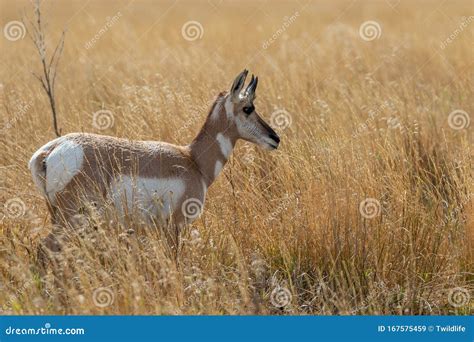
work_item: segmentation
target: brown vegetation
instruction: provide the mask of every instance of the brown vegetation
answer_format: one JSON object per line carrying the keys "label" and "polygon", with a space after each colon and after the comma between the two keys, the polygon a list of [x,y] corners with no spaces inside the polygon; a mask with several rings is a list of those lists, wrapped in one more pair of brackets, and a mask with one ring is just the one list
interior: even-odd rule
{"label": "brown vegetation", "polygon": [[[473,290],[474,205],[473,200],[473,124],[458,130],[449,126],[448,115],[457,109],[473,116],[472,61],[472,20],[460,31],[461,21],[473,11],[470,1],[376,2],[218,2],[156,2],[138,1],[77,2],[45,1],[43,15],[49,23],[47,47],[52,48],[67,25],[68,31],[56,81],[56,108],[62,133],[85,131],[136,139],[189,144],[201,125],[215,96],[245,67],[260,76],[256,109],[268,120],[278,110],[283,121],[273,119],[273,126],[290,121],[278,130],[282,140],[278,152],[270,153],[240,142],[229,163],[208,194],[205,212],[184,234],[180,256],[176,261],[159,231],[151,229],[128,230],[108,224],[97,214],[83,230],[72,233],[55,265],[41,278],[35,265],[37,244],[51,229],[46,205],[33,185],[27,162],[35,150],[54,137],[48,100],[30,72],[42,71],[34,47],[28,39],[0,40],[1,59],[0,72],[0,201],[3,211],[0,227],[0,307],[6,314],[469,314],[473,307],[466,299]],[[32,10],[29,2],[0,0],[1,24],[21,18],[20,9]],[[369,19],[381,25],[380,38],[369,41],[361,39],[359,26]],[[191,19],[202,24],[203,36],[191,42],[183,38],[182,26]],[[113,124],[95,122],[93,114],[102,109],[113,115]],[[289,293],[277,290],[288,289],[292,299],[282,308],[273,305]],[[456,31],[453,41],[442,45]]]}

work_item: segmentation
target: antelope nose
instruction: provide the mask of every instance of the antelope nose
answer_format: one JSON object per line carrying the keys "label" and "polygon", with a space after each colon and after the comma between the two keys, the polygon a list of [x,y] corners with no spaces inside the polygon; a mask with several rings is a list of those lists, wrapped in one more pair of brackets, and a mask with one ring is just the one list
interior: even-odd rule
{"label": "antelope nose", "polygon": [[270,136],[271,140],[272,139],[278,144],[280,143],[280,139],[279,136],[274,133],[271,133]]}

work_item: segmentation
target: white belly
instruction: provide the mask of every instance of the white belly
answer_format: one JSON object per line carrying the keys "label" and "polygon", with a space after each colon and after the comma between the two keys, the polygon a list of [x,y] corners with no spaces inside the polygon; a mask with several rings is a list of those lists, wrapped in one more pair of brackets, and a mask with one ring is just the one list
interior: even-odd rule
{"label": "white belly", "polygon": [[110,192],[111,198],[118,211],[122,216],[126,214],[138,214],[148,221],[152,218],[156,218],[161,221],[167,221],[171,214],[176,208],[185,191],[185,184],[182,179],[174,178],[132,178],[129,176],[122,176],[111,185]]}

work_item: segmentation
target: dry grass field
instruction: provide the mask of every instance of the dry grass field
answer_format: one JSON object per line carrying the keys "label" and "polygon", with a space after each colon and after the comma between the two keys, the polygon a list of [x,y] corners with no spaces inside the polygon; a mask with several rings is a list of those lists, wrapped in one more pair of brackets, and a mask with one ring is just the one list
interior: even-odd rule
{"label": "dry grass field", "polygon": [[44,274],[39,271],[36,251],[40,241],[52,229],[45,203],[34,185],[27,164],[34,151],[55,137],[48,98],[31,72],[42,73],[37,51],[20,24],[12,28],[11,21],[20,21],[24,13],[33,18],[33,5],[28,1],[0,0],[0,205],[0,309],[3,314],[392,314],[471,314],[473,310],[474,269],[473,130],[473,1],[237,1],[47,0],[42,3],[48,54],[52,53],[64,27],[68,27],[55,85],[60,132],[90,132],[142,140],[159,140],[185,145],[196,135],[218,93],[229,88],[235,76],[245,67],[260,77],[255,108],[281,136],[280,149],[270,152],[240,141],[221,175],[209,190],[203,215],[185,230],[177,259],[158,229],[126,228],[110,224],[99,215],[92,215],[83,229],[68,232],[70,238]]}

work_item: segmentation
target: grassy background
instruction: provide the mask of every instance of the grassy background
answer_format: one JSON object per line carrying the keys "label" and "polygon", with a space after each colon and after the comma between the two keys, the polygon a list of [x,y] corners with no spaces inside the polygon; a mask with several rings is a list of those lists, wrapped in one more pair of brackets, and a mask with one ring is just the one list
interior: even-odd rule
{"label": "grassy background", "polygon": [[[41,278],[35,266],[37,244],[51,229],[45,203],[34,186],[26,163],[34,151],[54,137],[48,101],[31,72],[41,72],[38,56],[29,37],[15,41],[0,38],[0,204],[0,307],[5,314],[460,314],[472,313],[474,225],[473,176],[473,123],[457,131],[448,124],[449,113],[461,109],[473,117],[473,20],[460,31],[461,22],[473,14],[471,1],[355,1],[235,2],[214,0],[198,2],[112,1],[81,1],[44,1],[43,14],[47,21],[48,53],[53,47],[65,25],[68,29],[57,81],[58,120],[63,133],[82,131],[146,140],[160,140],[187,145],[199,129],[216,94],[228,88],[236,74],[246,67],[260,77],[256,108],[274,127],[281,123],[270,115],[281,109],[289,124],[278,128],[282,141],[279,150],[270,154],[242,141],[208,195],[204,214],[185,232],[179,260],[174,260],[160,234],[151,229],[128,232],[95,218],[99,229],[85,229],[80,235],[73,232],[56,266]],[[22,19],[22,10],[32,17],[30,1],[0,1],[0,24]],[[370,19],[381,25],[380,38],[370,41],[361,40],[359,26]],[[192,19],[203,25],[202,37],[192,42],[182,38],[182,25]],[[104,108],[113,113],[114,124],[103,131],[93,126],[93,113]],[[377,200],[374,218],[365,218],[358,208],[368,197]],[[118,16],[91,46],[85,47],[113,16]],[[442,42],[457,31],[454,40],[442,47]]]}

